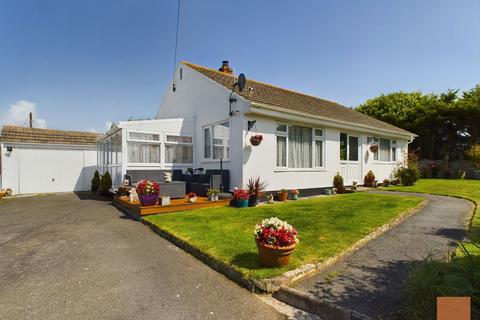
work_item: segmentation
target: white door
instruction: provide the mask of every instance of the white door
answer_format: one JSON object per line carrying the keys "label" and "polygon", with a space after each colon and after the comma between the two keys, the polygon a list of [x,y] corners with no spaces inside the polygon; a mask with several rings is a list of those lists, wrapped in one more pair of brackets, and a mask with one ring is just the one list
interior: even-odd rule
{"label": "white door", "polygon": [[351,185],[353,181],[357,181],[360,185],[361,181],[361,173],[360,150],[360,146],[359,137],[356,135],[351,135],[347,133],[340,133],[340,173],[344,179],[344,183],[347,185]]}
{"label": "white door", "polygon": [[71,149],[59,149],[19,148],[15,151],[20,153],[18,170],[19,178],[19,194],[31,193],[81,191],[85,190],[84,175],[84,151]]}

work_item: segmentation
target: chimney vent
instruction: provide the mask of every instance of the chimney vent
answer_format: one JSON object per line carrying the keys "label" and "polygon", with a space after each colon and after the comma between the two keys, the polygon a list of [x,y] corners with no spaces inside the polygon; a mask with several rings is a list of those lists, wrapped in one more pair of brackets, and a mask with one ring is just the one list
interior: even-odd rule
{"label": "chimney vent", "polygon": [[223,62],[222,60],[222,65],[218,70],[224,73],[230,74],[234,73],[233,72],[232,68],[229,67],[229,61],[225,60]]}

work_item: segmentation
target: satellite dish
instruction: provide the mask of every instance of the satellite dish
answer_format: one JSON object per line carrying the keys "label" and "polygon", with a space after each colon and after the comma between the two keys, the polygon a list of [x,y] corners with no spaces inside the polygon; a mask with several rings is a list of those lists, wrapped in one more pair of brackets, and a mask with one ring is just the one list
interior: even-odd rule
{"label": "satellite dish", "polygon": [[237,83],[239,88],[239,91],[241,91],[245,88],[246,82],[246,78],[244,74],[242,73],[240,73],[238,77]]}

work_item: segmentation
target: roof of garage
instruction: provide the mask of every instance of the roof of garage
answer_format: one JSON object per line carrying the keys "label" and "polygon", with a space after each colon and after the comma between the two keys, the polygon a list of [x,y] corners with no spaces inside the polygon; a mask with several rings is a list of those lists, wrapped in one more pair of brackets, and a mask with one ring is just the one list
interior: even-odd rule
{"label": "roof of garage", "polygon": [[4,142],[29,143],[47,144],[80,145],[90,145],[95,144],[97,140],[101,135],[97,133],[76,131],[70,131],[46,129],[12,126],[4,126],[1,133],[1,141]]}

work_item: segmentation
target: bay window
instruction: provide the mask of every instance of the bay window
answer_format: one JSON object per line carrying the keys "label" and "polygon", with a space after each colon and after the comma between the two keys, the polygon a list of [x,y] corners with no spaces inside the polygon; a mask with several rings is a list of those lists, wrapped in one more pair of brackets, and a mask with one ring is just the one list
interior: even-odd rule
{"label": "bay window", "polygon": [[299,169],[306,168],[323,167],[324,157],[324,131],[321,129],[292,125],[278,124],[276,130],[276,166],[279,168],[286,168]]}
{"label": "bay window", "polygon": [[204,159],[210,159],[217,160],[219,159],[228,160],[230,156],[230,126],[229,121],[225,122],[203,128]]}
{"label": "bay window", "polygon": [[193,163],[193,141],[192,137],[188,136],[182,136],[166,135],[165,146],[165,163],[174,163],[189,164]]}

